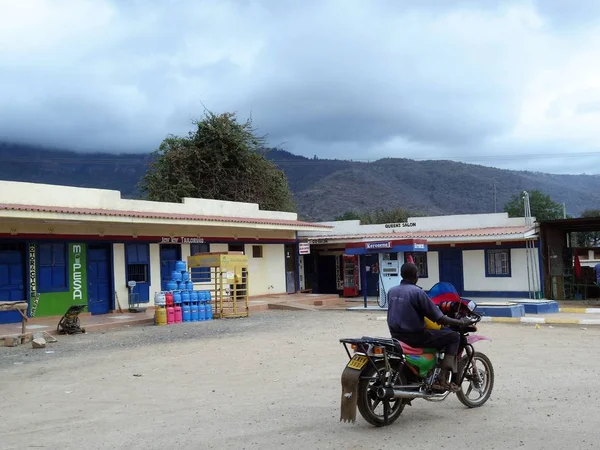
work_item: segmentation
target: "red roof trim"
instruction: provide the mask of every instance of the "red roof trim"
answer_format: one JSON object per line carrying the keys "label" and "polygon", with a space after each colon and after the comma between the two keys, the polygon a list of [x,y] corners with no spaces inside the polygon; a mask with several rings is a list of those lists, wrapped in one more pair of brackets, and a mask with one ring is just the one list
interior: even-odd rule
{"label": "red roof trim", "polygon": [[40,206],[36,205],[10,204],[0,204],[0,210],[71,214],[76,214],[98,216],[123,217],[128,217],[152,219],[188,220],[210,222],[208,221],[248,224],[277,225],[296,226],[316,228],[332,228],[331,226],[327,226],[306,222],[294,220],[268,219],[216,216],[165,213],[102,209]]}

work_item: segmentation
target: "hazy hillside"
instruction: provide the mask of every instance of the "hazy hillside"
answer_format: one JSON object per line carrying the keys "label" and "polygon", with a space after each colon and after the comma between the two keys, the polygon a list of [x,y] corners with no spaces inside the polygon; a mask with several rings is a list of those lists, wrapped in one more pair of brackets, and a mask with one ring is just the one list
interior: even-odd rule
{"label": "hazy hillside", "polygon": [[[285,171],[298,206],[299,214],[306,220],[328,220],[348,210],[364,211],[377,208],[401,207],[414,211],[431,214],[493,212],[493,178],[497,187],[497,210],[501,211],[510,196],[525,189],[538,189],[548,194],[557,202],[566,202],[569,214],[578,214],[585,209],[600,207],[600,176],[580,175],[558,175],[504,170],[481,166],[447,161],[416,161],[405,159],[386,159],[371,163],[315,159],[310,159],[279,150],[272,150],[266,155]],[[148,160],[148,154],[87,154],[0,143],[0,179],[114,189],[121,191],[124,197],[137,197],[135,186],[145,171]]]}

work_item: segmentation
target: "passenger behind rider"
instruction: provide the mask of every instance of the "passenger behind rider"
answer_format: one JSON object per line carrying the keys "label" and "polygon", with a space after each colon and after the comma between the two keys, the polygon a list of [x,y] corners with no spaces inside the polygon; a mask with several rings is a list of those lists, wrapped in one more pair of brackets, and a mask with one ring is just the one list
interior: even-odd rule
{"label": "passenger behind rider", "polygon": [[454,364],[458,349],[460,337],[458,333],[447,328],[435,329],[426,329],[425,324],[425,318],[435,323],[448,326],[464,326],[472,323],[467,319],[458,320],[446,316],[420,287],[416,286],[418,279],[418,267],[412,263],[405,263],[401,268],[401,274],[402,280],[400,285],[392,287],[387,294],[388,306],[388,313],[387,320],[391,336],[413,347],[420,348],[435,348],[444,351],[445,356],[442,362],[439,376],[432,388],[437,391],[458,391],[458,386],[454,383],[448,381],[448,374],[457,372]]}

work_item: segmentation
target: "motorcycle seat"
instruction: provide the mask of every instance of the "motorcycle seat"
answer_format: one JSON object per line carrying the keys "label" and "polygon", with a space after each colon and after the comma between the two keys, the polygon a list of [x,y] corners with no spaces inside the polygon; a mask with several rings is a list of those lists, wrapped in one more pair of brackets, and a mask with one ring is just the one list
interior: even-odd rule
{"label": "motorcycle seat", "polygon": [[434,354],[438,352],[438,349],[432,348],[418,348],[412,347],[405,343],[401,341],[400,340],[400,344],[402,348],[403,353],[406,355],[411,355],[416,356],[426,354]]}

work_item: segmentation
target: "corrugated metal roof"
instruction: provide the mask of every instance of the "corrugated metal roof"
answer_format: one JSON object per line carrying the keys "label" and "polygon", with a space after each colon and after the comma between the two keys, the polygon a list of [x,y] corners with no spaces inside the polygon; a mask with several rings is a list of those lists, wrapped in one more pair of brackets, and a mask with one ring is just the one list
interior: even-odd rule
{"label": "corrugated metal roof", "polygon": [[17,204],[0,204],[0,210],[52,213],[80,215],[105,216],[114,217],[128,217],[152,219],[189,220],[204,222],[221,222],[247,224],[274,225],[307,228],[331,228],[333,227],[308,222],[293,220],[269,219],[237,217],[179,214],[156,212],[130,211],[122,210],[58,207]]}
{"label": "corrugated metal roof", "polygon": [[437,238],[483,237],[514,235],[524,235],[528,232],[536,230],[534,226],[520,226],[518,227],[501,227],[481,228],[467,229],[413,232],[391,233],[369,234],[328,235],[312,236],[305,238],[309,240],[321,240],[325,239],[329,240],[368,239],[393,239],[420,238],[424,239]]}

